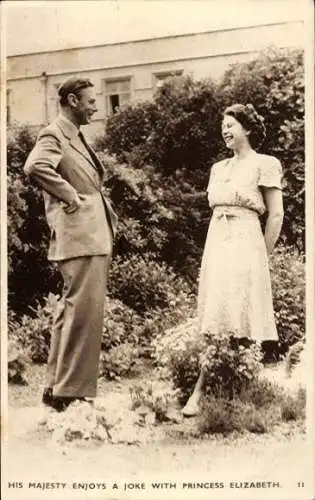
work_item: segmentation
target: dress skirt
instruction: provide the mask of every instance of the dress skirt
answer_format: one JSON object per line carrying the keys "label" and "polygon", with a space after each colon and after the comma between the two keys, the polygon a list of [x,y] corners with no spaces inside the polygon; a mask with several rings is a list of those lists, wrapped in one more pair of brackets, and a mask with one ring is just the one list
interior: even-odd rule
{"label": "dress skirt", "polygon": [[232,334],[237,337],[247,337],[259,342],[267,340],[278,340],[273,308],[270,274],[266,247],[257,212],[246,208],[229,206],[216,206],[209,227],[200,271],[198,301],[198,316],[201,333],[207,332],[215,334],[226,333]]}

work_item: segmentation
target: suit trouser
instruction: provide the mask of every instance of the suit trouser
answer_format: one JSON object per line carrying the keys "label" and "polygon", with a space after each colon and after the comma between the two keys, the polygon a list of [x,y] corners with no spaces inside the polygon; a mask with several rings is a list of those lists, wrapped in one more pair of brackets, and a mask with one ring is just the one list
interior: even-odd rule
{"label": "suit trouser", "polygon": [[47,368],[48,386],[53,388],[53,394],[57,396],[84,397],[95,397],[96,395],[104,311],[104,306],[108,271],[110,259],[110,255],[80,257],[58,262],[59,268],[64,281],[63,294],[57,308],[52,336]]}

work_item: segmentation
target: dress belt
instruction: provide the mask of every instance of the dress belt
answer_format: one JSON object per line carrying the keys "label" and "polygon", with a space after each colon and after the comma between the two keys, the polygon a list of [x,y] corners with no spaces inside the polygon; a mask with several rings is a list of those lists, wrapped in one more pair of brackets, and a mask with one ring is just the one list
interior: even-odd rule
{"label": "dress belt", "polygon": [[232,217],[236,217],[240,219],[244,218],[245,219],[251,219],[255,220],[258,218],[259,214],[255,210],[243,207],[228,205],[219,205],[214,207],[213,211],[213,215],[215,218],[228,217],[226,216]]}
{"label": "dress belt", "polygon": [[212,218],[217,222],[223,221],[225,228],[225,238],[223,239],[228,239],[230,235],[229,226],[229,220],[235,219],[240,220],[258,220],[258,213],[254,210],[249,209],[244,207],[232,206],[226,205],[228,206],[218,206],[214,207]]}

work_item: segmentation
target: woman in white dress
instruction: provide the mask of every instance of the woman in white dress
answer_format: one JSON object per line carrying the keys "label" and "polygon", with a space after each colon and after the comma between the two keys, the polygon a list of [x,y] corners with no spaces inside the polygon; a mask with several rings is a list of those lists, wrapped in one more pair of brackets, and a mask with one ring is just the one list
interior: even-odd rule
{"label": "woman in white dress", "polygon": [[[198,316],[201,334],[207,332],[217,334],[231,332],[235,338],[246,338],[261,342],[278,339],[273,310],[271,285],[268,261],[268,256],[272,251],[279,237],[283,220],[283,207],[281,185],[282,171],[281,164],[275,157],[257,153],[255,150],[263,141],[265,134],[264,120],[251,105],[234,104],[224,111],[222,125],[222,136],[228,149],[233,150],[233,156],[213,165],[207,192],[210,206],[213,210],[202,260],[200,275],[198,297]],[[192,395],[182,411],[185,416],[192,416],[198,413],[198,403],[201,395],[203,380],[202,370]],[[267,218],[263,235],[259,217],[267,210]]]}

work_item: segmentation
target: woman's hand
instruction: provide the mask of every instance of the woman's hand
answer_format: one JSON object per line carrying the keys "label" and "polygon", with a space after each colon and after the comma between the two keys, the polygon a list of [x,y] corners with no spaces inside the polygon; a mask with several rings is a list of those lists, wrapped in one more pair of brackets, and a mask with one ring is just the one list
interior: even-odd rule
{"label": "woman's hand", "polygon": [[263,187],[263,194],[268,214],[266,223],[265,232],[264,236],[268,255],[271,254],[280,234],[283,222],[284,211],[283,210],[283,203],[282,192],[280,189],[271,187]]}

